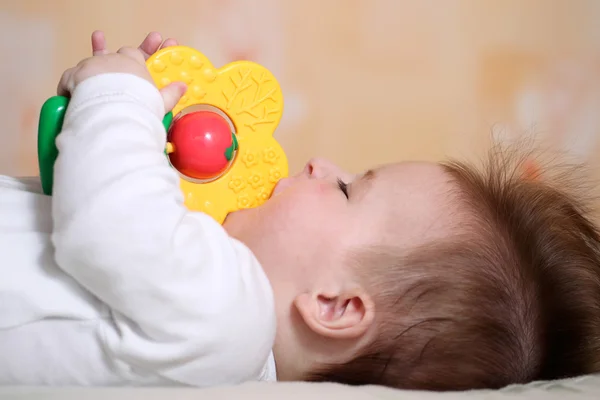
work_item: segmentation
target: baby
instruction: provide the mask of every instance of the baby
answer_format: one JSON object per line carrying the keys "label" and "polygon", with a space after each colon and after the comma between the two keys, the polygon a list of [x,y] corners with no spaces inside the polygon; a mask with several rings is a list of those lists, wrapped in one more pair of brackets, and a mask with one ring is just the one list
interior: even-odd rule
{"label": "baby", "polygon": [[174,106],[186,88],[178,83],[157,91],[144,65],[145,57],[157,50],[163,39],[151,33],[138,49],[124,47],[116,53],[107,52],[101,32],[93,36],[95,55],[63,74],[58,92],[72,97],[58,145],[53,198],[42,195],[38,180],[0,178],[0,253],[5,257],[0,271],[0,385],[179,385],[210,386],[250,381],[328,381],[352,384],[377,384],[406,389],[452,390],[502,387],[508,384],[558,378],[600,371],[600,236],[582,204],[572,196],[564,178],[554,182],[549,175],[523,176],[519,160],[496,154],[481,171],[461,163],[444,164],[409,162],[387,165],[354,176],[324,160],[310,160],[303,171],[277,184],[273,197],[262,206],[230,214],[222,227],[207,215],[186,210],[177,175],[164,156],[165,134],[160,119]]}

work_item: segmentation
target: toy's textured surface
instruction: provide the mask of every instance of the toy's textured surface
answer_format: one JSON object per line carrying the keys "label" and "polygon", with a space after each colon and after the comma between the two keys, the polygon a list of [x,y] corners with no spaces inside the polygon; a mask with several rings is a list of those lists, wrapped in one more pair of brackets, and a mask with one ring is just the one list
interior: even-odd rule
{"label": "toy's textured surface", "polygon": [[[189,209],[208,213],[221,224],[229,213],[244,208],[254,207],[262,204],[270,197],[277,182],[288,174],[288,162],[284,152],[273,136],[283,113],[283,97],[278,82],[268,70],[258,64],[247,61],[237,61],[216,70],[203,54],[191,48],[183,46],[175,46],[162,49],[147,60],[148,69],[159,89],[175,81],[185,82],[189,88],[173,110],[164,117],[163,123],[173,141],[166,144],[165,154],[180,174],[180,186],[185,198],[185,204]],[[38,133],[38,155],[41,181],[45,193],[51,195],[54,163],[58,154],[55,143],[56,137],[60,132],[68,103],[68,98],[56,96],[47,100],[42,109]],[[227,123],[227,130],[221,120]]]}
{"label": "toy's textured surface", "polygon": [[184,81],[188,86],[187,91],[173,110],[175,116],[189,107],[200,105],[210,105],[223,112],[233,124],[239,147],[233,156],[233,162],[221,176],[209,182],[200,183],[186,177],[181,171],[181,188],[185,196],[185,204],[190,209],[206,212],[218,221],[223,222],[228,213],[243,208],[255,207],[263,203],[269,198],[276,183],[289,172],[286,155],[273,136],[283,112],[283,98],[279,84],[271,73],[263,67],[252,62],[240,61],[229,64],[219,69],[214,68],[208,59],[198,51],[184,46],[176,46],[162,49],[147,60],[148,69],[159,89],[174,81]]}

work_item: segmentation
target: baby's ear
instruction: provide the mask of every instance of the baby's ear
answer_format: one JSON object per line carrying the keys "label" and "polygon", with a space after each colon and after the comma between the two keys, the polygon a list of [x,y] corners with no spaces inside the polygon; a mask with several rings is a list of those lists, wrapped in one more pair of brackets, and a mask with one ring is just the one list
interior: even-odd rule
{"label": "baby's ear", "polygon": [[322,336],[337,339],[354,339],[364,335],[372,324],[374,319],[374,304],[370,296],[362,290],[358,289],[351,292],[343,293],[305,293],[296,297],[294,304],[307,326],[316,333]]}

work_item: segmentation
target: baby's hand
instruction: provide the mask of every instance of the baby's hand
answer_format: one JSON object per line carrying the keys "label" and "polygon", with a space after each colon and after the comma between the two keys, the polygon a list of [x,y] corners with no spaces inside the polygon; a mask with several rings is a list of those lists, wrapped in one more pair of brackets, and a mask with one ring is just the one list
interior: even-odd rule
{"label": "baby's hand", "polygon": [[[152,32],[147,35],[138,48],[143,54],[146,60],[152,55],[160,49],[172,46],[177,46],[178,43],[175,39],[169,38],[163,41],[161,34],[157,32]],[[99,55],[108,54],[105,37],[102,31],[97,30],[93,32],[91,37],[92,51],[92,55]]]}
{"label": "baby's hand", "polygon": [[135,75],[152,83],[154,83],[146,67],[144,57],[142,53],[139,49],[128,47],[123,47],[115,53],[109,53],[92,56],[79,62],[75,67],[71,68],[64,72],[59,83],[57,91],[59,95],[68,96],[73,92],[78,85],[87,79],[97,75],[111,73],[125,73]]}
{"label": "baby's hand", "polygon": [[[110,73],[124,73],[134,75],[146,80],[154,85],[153,80],[145,64],[146,59],[149,55],[146,51],[155,51],[153,41],[145,40],[139,48],[123,47],[115,53],[111,53],[105,49],[103,34],[101,38],[101,43],[94,43],[94,35],[92,41],[94,49],[94,56],[83,60],[74,67],[69,69],[63,73],[57,89],[58,95],[65,96],[69,96],[75,89],[78,85],[87,79],[98,75]],[[185,84],[181,82],[174,82],[161,90],[166,112],[170,111],[177,103],[186,90]]]}

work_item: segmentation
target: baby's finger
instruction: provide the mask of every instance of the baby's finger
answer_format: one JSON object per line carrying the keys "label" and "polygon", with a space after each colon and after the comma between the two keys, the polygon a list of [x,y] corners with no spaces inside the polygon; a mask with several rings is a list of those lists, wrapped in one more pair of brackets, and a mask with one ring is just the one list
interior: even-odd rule
{"label": "baby's finger", "polygon": [[159,49],[161,45],[162,41],[162,37],[159,33],[155,32],[150,32],[143,41],[138,48],[143,54],[145,59],[147,59]]}
{"label": "baby's finger", "polygon": [[72,79],[71,79],[73,72],[74,68],[69,68],[71,69],[66,70],[61,77],[61,78],[57,87],[57,94],[60,96],[70,97],[70,95],[72,88]]}
{"label": "baby's finger", "polygon": [[182,82],[174,82],[166,86],[161,89],[160,92],[163,98],[165,109],[165,113],[171,111],[177,104],[186,91],[188,87]]}
{"label": "baby's finger", "polygon": [[108,50],[106,48],[106,42],[104,34],[102,31],[97,30],[93,32],[91,38],[93,54],[94,56],[108,54]]}
{"label": "baby's finger", "polygon": [[168,38],[168,39],[164,41],[161,47],[162,48],[170,47],[173,46],[177,46],[178,44],[177,40],[170,38]]}
{"label": "baby's finger", "polygon": [[119,49],[117,53],[124,55],[133,59],[134,60],[139,62],[143,64],[145,63],[145,56],[143,51],[138,48],[126,47],[121,47],[123,48]]}

